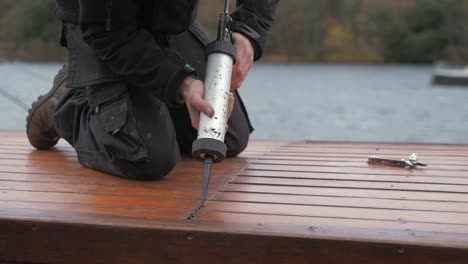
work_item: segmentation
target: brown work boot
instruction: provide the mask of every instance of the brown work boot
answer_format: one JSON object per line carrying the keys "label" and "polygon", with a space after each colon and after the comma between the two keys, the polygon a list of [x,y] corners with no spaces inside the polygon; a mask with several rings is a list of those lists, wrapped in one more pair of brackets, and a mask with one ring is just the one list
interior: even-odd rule
{"label": "brown work boot", "polygon": [[55,77],[54,80],[52,89],[45,95],[39,96],[37,100],[33,102],[26,120],[26,131],[30,144],[36,148],[42,150],[51,148],[57,143],[60,138],[56,131],[53,118],[54,110],[60,97],[68,88],[64,86],[67,73],[67,65],[64,65]]}

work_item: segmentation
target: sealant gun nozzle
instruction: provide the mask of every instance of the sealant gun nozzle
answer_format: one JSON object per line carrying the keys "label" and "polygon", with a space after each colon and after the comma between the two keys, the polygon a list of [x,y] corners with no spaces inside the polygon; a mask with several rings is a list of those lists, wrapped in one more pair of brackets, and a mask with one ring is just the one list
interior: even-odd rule
{"label": "sealant gun nozzle", "polygon": [[206,198],[208,191],[208,186],[210,181],[212,168],[213,161],[212,157],[207,155],[204,161],[204,166],[203,177],[202,182],[203,180],[202,187],[202,195],[201,200],[199,206],[197,206],[187,218],[188,219],[192,219],[204,205],[206,200]]}

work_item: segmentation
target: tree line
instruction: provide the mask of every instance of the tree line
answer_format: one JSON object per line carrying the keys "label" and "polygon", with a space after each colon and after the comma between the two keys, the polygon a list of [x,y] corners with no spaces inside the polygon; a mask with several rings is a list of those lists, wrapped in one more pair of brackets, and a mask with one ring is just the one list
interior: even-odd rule
{"label": "tree line", "polygon": [[[455,63],[468,63],[468,1],[452,0],[299,0],[287,1],[283,0],[279,6],[277,18],[265,52],[265,60],[281,62],[336,62],[359,63],[431,63],[438,60],[443,60]],[[0,5],[0,58],[46,60],[63,60],[67,53],[58,46],[58,23],[54,17],[55,0],[1,0]],[[199,19],[214,38],[218,14],[222,9],[223,1],[201,0]]]}

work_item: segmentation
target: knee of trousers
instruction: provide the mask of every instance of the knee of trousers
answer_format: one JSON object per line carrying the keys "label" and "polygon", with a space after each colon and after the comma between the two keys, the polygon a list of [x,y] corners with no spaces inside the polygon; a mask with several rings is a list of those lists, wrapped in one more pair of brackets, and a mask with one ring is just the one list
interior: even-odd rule
{"label": "knee of trousers", "polygon": [[161,179],[169,174],[173,170],[177,163],[180,159],[180,155],[165,155],[160,157],[156,157],[151,160],[143,162],[134,162],[124,161],[119,165],[121,174],[117,175],[128,179],[143,181],[151,181]]}
{"label": "knee of trousers", "polygon": [[227,146],[227,152],[226,156],[229,157],[235,157],[239,155],[242,151],[244,151],[248,144],[249,138],[249,133],[248,131],[244,132],[229,131],[226,135],[225,142]]}
{"label": "knee of trousers", "polygon": [[94,154],[90,159],[91,168],[121,177],[138,180],[152,180],[160,178],[168,174],[174,167],[180,156],[172,121],[165,105],[153,96],[142,90],[127,88],[126,84],[120,82],[101,85],[88,90],[88,100],[89,106],[86,111],[82,112],[84,124],[81,128],[77,143],[75,147],[78,152],[88,151]]}
{"label": "knee of trousers", "polygon": [[103,155],[96,155],[96,153],[87,153],[78,151],[79,162],[85,167],[106,173],[115,176],[132,180],[149,181],[161,179],[169,174],[174,168],[176,164],[180,159],[180,155],[176,154],[157,157],[151,160],[132,161],[121,159],[115,159],[110,161]]}

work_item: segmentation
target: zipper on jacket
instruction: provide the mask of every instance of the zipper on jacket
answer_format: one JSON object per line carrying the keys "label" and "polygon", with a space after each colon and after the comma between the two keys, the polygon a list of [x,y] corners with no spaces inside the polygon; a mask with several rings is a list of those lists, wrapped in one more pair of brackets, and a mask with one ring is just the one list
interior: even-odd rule
{"label": "zipper on jacket", "polygon": [[112,16],[113,0],[107,0],[106,3],[106,31],[111,31],[112,25]]}

